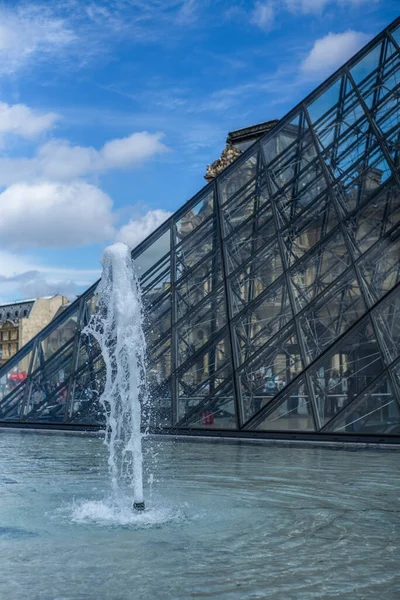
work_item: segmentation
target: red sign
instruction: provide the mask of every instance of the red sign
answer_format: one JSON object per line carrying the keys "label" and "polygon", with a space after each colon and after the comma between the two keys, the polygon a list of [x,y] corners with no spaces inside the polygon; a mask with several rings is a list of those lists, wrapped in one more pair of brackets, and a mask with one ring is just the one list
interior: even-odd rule
{"label": "red sign", "polygon": [[7,377],[10,379],[16,381],[23,381],[27,376],[26,372],[22,372],[18,373],[12,373]]}

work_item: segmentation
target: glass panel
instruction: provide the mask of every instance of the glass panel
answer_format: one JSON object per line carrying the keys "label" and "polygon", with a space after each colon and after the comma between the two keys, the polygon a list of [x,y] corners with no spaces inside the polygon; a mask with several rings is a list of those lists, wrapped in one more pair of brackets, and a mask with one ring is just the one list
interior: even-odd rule
{"label": "glass panel", "polygon": [[256,189],[256,176],[258,160],[258,151],[255,151],[244,159],[240,159],[235,162],[235,166],[230,169],[226,175],[223,175],[218,178],[219,191],[220,195],[220,203],[223,204],[229,200],[236,193],[245,186],[247,186],[246,193],[249,194]]}
{"label": "glass panel", "polygon": [[252,306],[250,310],[241,316],[234,324],[234,332],[238,353],[239,363],[244,362],[281,329],[287,324],[292,317],[292,312],[285,282],[283,280],[279,285],[273,288],[264,295],[261,301]]}
{"label": "glass panel", "polygon": [[105,368],[103,363],[98,362],[94,364],[89,364],[87,368],[82,370],[76,377],[71,396],[69,422],[75,423],[103,425],[105,420],[104,410],[99,401],[100,396],[104,390],[105,376]]}
{"label": "glass panel", "polygon": [[252,193],[249,195],[246,188],[240,192],[225,205],[222,211],[224,234],[226,237],[235,229],[239,227],[242,223],[257,214],[262,208],[264,217],[263,218],[264,222],[267,218],[272,218],[272,211],[270,205],[266,208],[264,208],[267,202],[268,196],[266,185],[264,183],[261,188],[256,189],[256,193]]}
{"label": "glass panel", "polygon": [[334,284],[333,288],[323,295],[305,312],[301,315],[299,322],[306,351],[306,358],[308,365],[364,314],[366,309],[359,285],[353,269]]}
{"label": "glass panel", "polygon": [[170,230],[169,227],[165,232],[158,237],[150,246],[134,259],[134,263],[140,277],[143,278],[143,275],[157,263],[163,257],[170,252],[170,245],[171,241]]}
{"label": "glass panel", "polygon": [[305,380],[301,379],[298,383],[284,394],[280,403],[256,428],[257,430],[268,431],[314,431],[315,427],[313,418],[310,398]]}
{"label": "glass panel", "polygon": [[362,258],[359,264],[359,268],[365,282],[368,302],[372,305],[395,286],[400,277],[400,230],[398,227],[392,234],[382,240],[372,251]]}
{"label": "glass panel", "polygon": [[400,433],[400,412],[392,385],[387,375],[385,375],[368,390],[350,405],[327,427],[326,431],[332,432],[343,433],[384,434],[391,435]]}
{"label": "glass panel", "polygon": [[362,81],[369,75],[378,67],[382,50],[382,41],[372,49],[368,53],[368,54],[363,57],[352,67],[350,71],[353,78],[356,84],[358,84]]}
{"label": "glass panel", "polygon": [[293,326],[289,326],[282,334],[268,343],[266,348],[240,370],[239,379],[246,421],[267,404],[302,370],[302,366],[299,347]]}
{"label": "glass panel", "polygon": [[322,426],[333,417],[367,387],[383,371],[383,364],[371,322],[368,316],[359,325],[340,341],[332,352],[321,360],[310,372],[320,420]]}
{"label": "glass panel", "polygon": [[225,242],[225,249],[227,258],[229,274],[233,271],[255,253],[263,246],[270,241],[276,232],[275,226],[272,217],[272,212],[269,204],[264,211],[257,214],[254,218],[247,222],[230,236]]}
{"label": "glass panel", "polygon": [[340,274],[344,272],[350,262],[350,260],[343,237],[340,231],[332,237],[309,256],[304,259],[300,264],[291,271],[290,276],[295,300],[296,310],[299,311],[326,289]]}
{"label": "glass panel", "polygon": [[[274,171],[283,171],[289,166],[293,159],[295,149],[299,142],[299,138],[304,130],[304,117],[302,113],[298,113],[296,117],[292,118],[291,122],[283,124],[275,135],[267,137],[263,143],[263,150],[267,166],[269,171],[273,162],[275,162]],[[290,178],[294,175],[288,176]]]}
{"label": "glass panel", "polygon": [[364,156],[360,162],[354,165],[341,179],[338,185],[334,187],[335,193],[345,212],[351,212],[363,204],[371,195],[376,193],[380,186],[391,177],[392,173],[379,147],[375,147],[368,155]]}
{"label": "glass panel", "polygon": [[147,349],[147,374],[150,381],[154,376],[159,384],[170,376],[172,367],[171,348],[171,337],[169,336],[157,345]]}
{"label": "glass panel", "polygon": [[274,199],[278,209],[281,223],[289,223],[298,214],[304,209],[308,207],[326,188],[326,180],[323,175],[319,160],[312,162],[309,168],[301,173],[286,186],[285,189],[278,192]]}
{"label": "glass panel", "polygon": [[266,289],[282,274],[283,270],[282,261],[277,241],[272,246],[262,249],[252,260],[243,271],[233,276],[230,281],[230,286],[232,293],[233,312],[237,313]]}
{"label": "glass panel", "polygon": [[349,144],[348,135],[351,130],[362,132],[362,123],[365,124],[366,120],[364,113],[350,82],[344,76],[334,84],[333,88],[320,97],[319,102],[323,101],[325,94],[332,102],[331,107],[327,105],[326,100],[324,108],[327,112],[322,117],[322,111],[317,122],[313,126],[316,135],[321,149],[329,149],[329,154],[333,159],[338,153],[338,147],[345,145],[345,138]]}
{"label": "glass panel", "polygon": [[339,94],[342,81],[342,78],[339,78],[325,91],[306,107],[312,123],[319,121],[327,113],[333,111],[339,100]]}
{"label": "glass panel", "polygon": [[77,308],[70,316],[43,339],[41,343],[42,347],[44,360],[46,361],[69,341],[73,338],[78,331],[78,315],[79,309]]}
{"label": "glass panel", "polygon": [[234,396],[233,385],[231,381],[227,385],[223,385],[221,389],[212,394],[205,399],[193,410],[187,412],[187,417],[185,421],[185,426],[197,429],[236,429],[236,416]]}
{"label": "glass panel", "polygon": [[390,32],[395,41],[400,48],[400,26],[397,27],[397,28]]}
{"label": "glass panel", "polygon": [[0,382],[0,402],[18,387],[25,382],[29,371],[29,367],[32,355],[31,351],[24,356],[1,377]]}
{"label": "glass panel", "polygon": [[338,222],[338,218],[332,202],[328,195],[324,195],[319,202],[292,223],[290,228],[282,236],[287,250],[286,257],[288,266],[292,266],[295,262],[303,256],[319,241],[336,226]]}
{"label": "glass panel", "polygon": [[171,330],[171,293],[169,293],[159,299],[149,307],[146,307],[144,314],[143,330],[145,335],[146,343],[149,352],[151,353],[151,349]]}
{"label": "glass panel", "polygon": [[217,226],[216,219],[213,218],[209,220],[190,237],[177,247],[175,251],[176,269],[176,281],[183,277],[193,268],[197,265],[211,252],[219,247]]}
{"label": "glass panel", "polygon": [[385,361],[389,365],[400,356],[400,287],[397,287],[387,300],[374,309],[373,313],[377,327],[378,334],[381,339],[381,346]]}
{"label": "glass panel", "polygon": [[[316,161],[317,153],[312,141],[309,131],[305,131],[300,139],[292,138],[296,141],[290,145],[274,160],[269,164],[267,170],[270,180],[273,193],[284,188],[288,189],[288,184],[291,183],[290,189],[295,190],[291,192],[292,197],[296,197],[310,180],[315,180],[318,173],[319,161]],[[300,179],[301,183],[296,188],[296,179]],[[285,127],[286,130],[290,130],[290,124]],[[274,140],[269,140],[268,144],[272,144]]]}
{"label": "glass panel", "polygon": [[143,300],[144,304],[154,301],[156,297],[160,296],[170,289],[171,282],[170,255],[167,255],[143,275],[140,280]]}
{"label": "glass panel", "polygon": [[23,416],[23,421],[36,422],[63,422],[65,414],[65,405],[67,393],[67,388],[66,384],[61,384],[54,388],[41,379],[37,378],[32,382],[29,400],[26,405]]}
{"label": "glass panel", "polygon": [[191,272],[189,276],[179,282],[176,286],[177,318],[179,319],[198,304],[202,300],[217,288],[223,279],[220,252],[218,249],[216,252],[209,255],[205,258],[195,270]]}
{"label": "glass panel", "polygon": [[11,391],[8,392],[0,402],[0,420],[5,421],[18,421],[20,414],[24,398],[26,384],[28,383],[24,382],[24,383]]}
{"label": "glass panel", "polygon": [[364,253],[393,227],[400,221],[400,192],[398,186],[391,184],[373,196],[363,208],[359,210],[344,223],[346,227],[356,256]]}
{"label": "glass panel", "polygon": [[206,398],[215,394],[215,391],[230,377],[231,371],[231,359],[229,339],[226,333],[222,339],[221,339],[195,359],[185,370],[178,373],[178,421],[184,419]]}
{"label": "glass panel", "polygon": [[187,211],[185,213],[176,223],[176,236],[175,243],[177,244],[201,225],[214,211],[214,194],[213,189],[208,189],[198,202],[196,203],[194,207]]}
{"label": "glass panel", "polygon": [[[385,58],[374,71],[371,70],[369,75],[362,84],[359,85],[359,90],[372,114],[375,118],[376,125],[383,118],[376,115],[382,111],[382,107],[388,100],[392,91],[396,88],[398,81],[399,60],[398,53],[391,42],[385,42],[386,48],[384,52]],[[382,42],[378,48],[376,68],[378,66],[379,57],[382,47]]]}
{"label": "glass panel", "polygon": [[176,327],[178,344],[177,342],[178,365],[180,365],[193,355],[217,333],[226,323],[227,319],[226,314],[225,295],[222,289],[221,291],[212,296],[212,298],[198,309],[187,316],[185,320]]}
{"label": "glass panel", "polygon": [[96,294],[91,295],[86,301],[86,303],[87,321],[89,321],[92,315],[95,313],[97,305],[98,299],[98,295]]}

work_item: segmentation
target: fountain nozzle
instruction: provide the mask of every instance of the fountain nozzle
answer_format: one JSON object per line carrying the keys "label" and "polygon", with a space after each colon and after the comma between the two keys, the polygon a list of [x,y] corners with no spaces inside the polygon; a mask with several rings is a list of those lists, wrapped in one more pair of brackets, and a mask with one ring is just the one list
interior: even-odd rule
{"label": "fountain nozzle", "polygon": [[145,509],[145,503],[143,502],[136,502],[136,500],[133,504],[133,510],[138,512],[146,510]]}

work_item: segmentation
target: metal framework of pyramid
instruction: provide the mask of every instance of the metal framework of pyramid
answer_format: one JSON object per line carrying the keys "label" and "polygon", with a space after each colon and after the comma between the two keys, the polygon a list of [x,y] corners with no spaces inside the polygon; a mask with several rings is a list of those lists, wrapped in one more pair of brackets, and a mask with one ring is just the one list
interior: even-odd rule
{"label": "metal framework of pyramid", "polygon": [[[400,440],[400,19],[396,20],[246,152],[135,249],[132,256],[140,270],[145,309],[148,356],[148,382],[152,408],[148,416],[151,430],[225,435],[296,436],[323,438]],[[47,327],[0,370],[0,423],[12,425],[94,427],[104,422],[98,400],[103,384],[103,365],[98,349],[81,331],[96,308],[95,284]]]}

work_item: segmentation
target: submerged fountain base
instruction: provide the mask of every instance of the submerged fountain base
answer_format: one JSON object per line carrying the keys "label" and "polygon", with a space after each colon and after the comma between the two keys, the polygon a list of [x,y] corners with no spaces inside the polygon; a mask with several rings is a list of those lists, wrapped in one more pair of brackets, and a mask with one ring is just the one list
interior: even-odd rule
{"label": "submerged fountain base", "polygon": [[133,510],[136,511],[144,511],[145,509],[145,503],[143,502],[134,502],[133,505]]}

